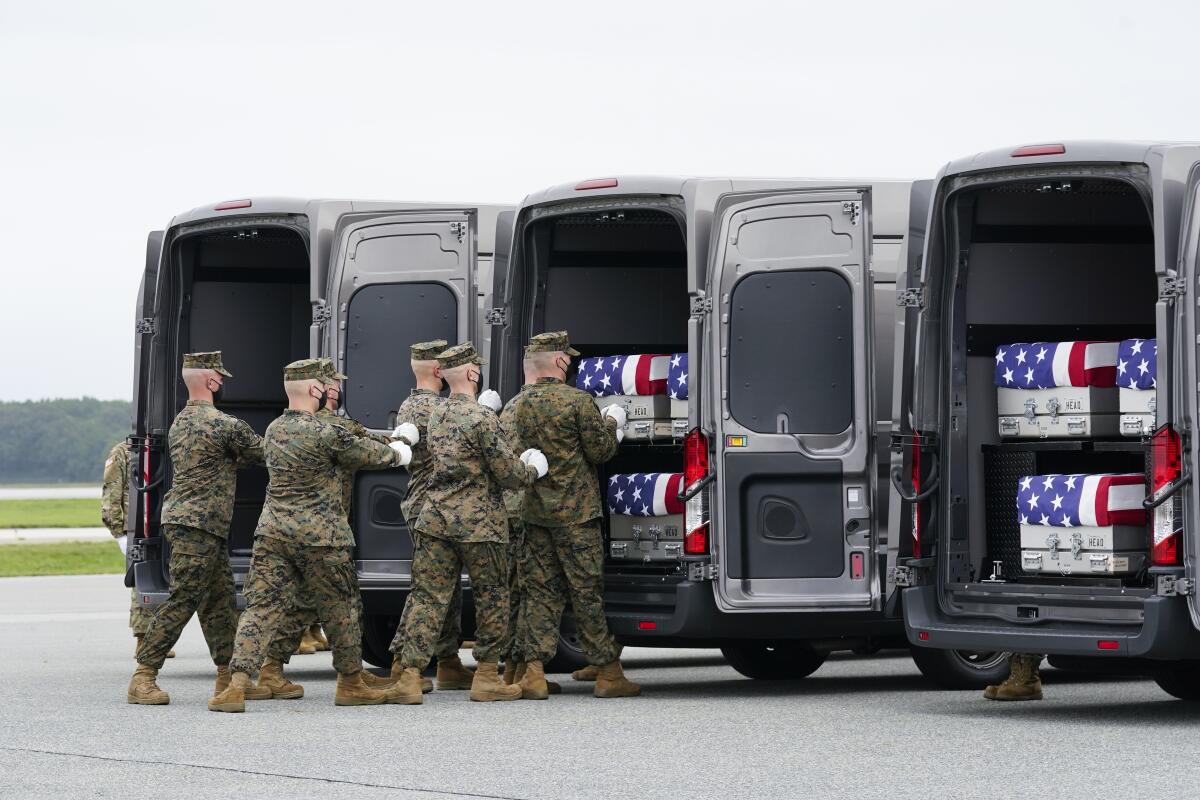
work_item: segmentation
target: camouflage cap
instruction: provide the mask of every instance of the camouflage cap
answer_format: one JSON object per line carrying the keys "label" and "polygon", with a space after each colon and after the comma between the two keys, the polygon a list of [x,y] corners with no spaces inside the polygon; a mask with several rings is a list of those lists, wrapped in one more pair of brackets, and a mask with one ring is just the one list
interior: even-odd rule
{"label": "camouflage cap", "polygon": [[445,370],[468,364],[482,365],[484,361],[476,352],[472,343],[466,342],[447,349],[440,353],[437,357],[441,369]]}
{"label": "camouflage cap", "polygon": [[183,369],[211,369],[226,377],[234,377],[223,367],[221,351],[210,351],[185,354],[183,358]]}
{"label": "camouflage cap", "polygon": [[527,355],[538,352],[563,352],[571,356],[579,356],[580,352],[571,347],[567,330],[566,331],[545,332],[535,335],[530,339],[525,351]]}
{"label": "camouflage cap", "polygon": [[435,360],[447,348],[448,344],[447,340],[437,339],[431,341],[415,343],[410,346],[411,361],[422,361]]}
{"label": "camouflage cap", "polygon": [[284,367],[284,381],[296,381],[313,379],[324,382],[328,380],[329,375],[328,368],[323,359],[309,358],[295,361]]}
{"label": "camouflage cap", "polygon": [[326,372],[325,378],[328,382],[345,380],[347,376],[337,371],[332,359],[328,357],[323,357],[318,360],[322,362]]}

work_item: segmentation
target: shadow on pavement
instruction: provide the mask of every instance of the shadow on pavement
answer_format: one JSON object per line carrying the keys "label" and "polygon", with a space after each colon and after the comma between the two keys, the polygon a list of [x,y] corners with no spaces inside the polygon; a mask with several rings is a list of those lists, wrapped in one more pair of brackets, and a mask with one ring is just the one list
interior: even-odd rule
{"label": "shadow on pavement", "polygon": [[1055,702],[1053,686],[1046,686],[1044,701],[1008,703],[990,702],[978,697],[978,702],[971,702],[946,708],[930,708],[926,712],[949,717],[979,717],[984,714],[1014,719],[1053,722],[1065,722],[1082,725],[1140,724],[1157,728],[1167,725],[1194,726],[1200,719],[1200,704],[1175,700],[1164,694],[1162,700],[1145,701],[1072,703],[1068,701]]}

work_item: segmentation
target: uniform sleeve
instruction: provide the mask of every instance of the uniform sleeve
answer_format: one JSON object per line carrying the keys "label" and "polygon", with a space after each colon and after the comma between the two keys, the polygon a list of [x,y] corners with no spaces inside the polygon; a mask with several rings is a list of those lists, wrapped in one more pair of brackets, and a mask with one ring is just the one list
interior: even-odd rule
{"label": "uniform sleeve", "polygon": [[243,468],[264,464],[263,441],[244,420],[230,418],[230,423],[226,436],[226,447],[234,457],[238,468]]}
{"label": "uniform sleeve", "polygon": [[114,537],[125,535],[126,509],[126,497],[128,489],[128,471],[129,457],[126,448],[118,447],[111,451],[105,463],[103,477],[101,511],[102,521]]}
{"label": "uniform sleeve", "polygon": [[363,469],[383,469],[398,466],[399,454],[387,445],[365,436],[356,436],[347,430],[328,425],[330,432],[327,443],[338,464],[352,471]]}
{"label": "uniform sleeve", "polygon": [[360,423],[350,418],[346,418],[346,429],[356,436],[365,437],[385,445],[390,444],[392,438],[379,434],[373,433]]}
{"label": "uniform sleeve", "polygon": [[502,410],[499,419],[502,429],[509,442],[510,446],[515,453],[522,452],[526,449],[523,445],[518,429],[516,414],[518,399],[514,397]]}
{"label": "uniform sleeve", "polygon": [[478,442],[483,460],[491,474],[502,487],[508,489],[515,489],[530,485],[538,478],[535,467],[525,465],[515,453],[497,417],[491,413],[483,413],[478,416]]}
{"label": "uniform sleeve", "polygon": [[584,454],[587,461],[593,464],[601,464],[610,460],[618,451],[615,421],[602,416],[596,404],[586,395],[580,395],[576,401],[578,426]]}

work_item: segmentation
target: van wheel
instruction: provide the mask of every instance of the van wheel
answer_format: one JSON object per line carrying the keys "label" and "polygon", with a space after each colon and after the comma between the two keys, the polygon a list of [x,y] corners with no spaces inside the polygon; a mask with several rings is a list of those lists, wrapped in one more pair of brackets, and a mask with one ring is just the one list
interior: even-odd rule
{"label": "van wheel", "polygon": [[956,690],[982,689],[988,685],[1002,683],[1009,675],[1008,653],[996,651],[986,652],[947,650],[913,647],[911,653],[914,662],[923,675],[942,688]]}
{"label": "van wheel", "polygon": [[1157,672],[1154,679],[1158,686],[1165,692],[1178,699],[1191,702],[1200,702],[1200,663],[1191,662],[1183,664],[1175,665]]}
{"label": "van wheel", "polygon": [[758,680],[797,680],[809,676],[823,664],[829,654],[814,651],[808,643],[800,641],[785,642],[753,641],[726,645],[721,648],[722,653],[730,665],[743,676]]}
{"label": "van wheel", "polygon": [[544,667],[545,673],[569,673],[587,666],[588,662],[584,655],[581,642],[578,635],[574,619],[570,615],[564,614],[560,627],[558,647],[556,654]]}
{"label": "van wheel", "polygon": [[399,617],[384,615],[364,615],[362,619],[362,656],[365,661],[374,667],[383,668],[391,668],[393,656],[389,649],[399,622]]}

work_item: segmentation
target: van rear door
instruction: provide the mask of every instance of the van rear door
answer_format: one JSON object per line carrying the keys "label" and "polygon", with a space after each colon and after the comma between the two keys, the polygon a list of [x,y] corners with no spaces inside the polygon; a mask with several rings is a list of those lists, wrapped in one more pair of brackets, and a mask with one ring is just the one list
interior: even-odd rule
{"label": "van rear door", "polygon": [[[147,422],[151,341],[155,328],[154,310],[157,279],[162,253],[164,231],[153,231],[148,234],[146,246],[144,269],[139,288],[135,307],[134,332],[134,354],[131,417],[131,429],[136,445],[132,466],[143,465],[143,449],[139,438],[146,434],[148,426]],[[145,476],[138,476],[138,468],[130,469],[131,482],[126,527],[127,534],[138,534],[144,527],[144,500],[135,488],[146,483]]]}
{"label": "van rear door", "polygon": [[[1171,303],[1174,314],[1168,314],[1160,294],[1157,325],[1160,337],[1174,327],[1165,325],[1169,317],[1173,324],[1177,313],[1185,335],[1174,337],[1170,344],[1179,343],[1181,352],[1177,355],[1160,340],[1158,364],[1182,368],[1182,373],[1169,383],[1161,380],[1158,384],[1158,422],[1162,423],[1172,412],[1176,431],[1190,427],[1193,435],[1182,440],[1191,452],[1186,453],[1179,472],[1165,476],[1177,480],[1194,473],[1200,463],[1200,438],[1194,429],[1200,422],[1200,307],[1196,298],[1187,299],[1187,295],[1199,291],[1200,271],[1200,162],[1191,168],[1183,210],[1179,251],[1179,287],[1184,291],[1183,302]],[[1182,526],[1180,545],[1187,578],[1191,579],[1193,587],[1200,574],[1200,489],[1193,478],[1179,493],[1182,519],[1172,512],[1175,500],[1168,500],[1152,512],[1153,536],[1155,540]],[[1194,627],[1200,628],[1200,590],[1193,588],[1188,597]],[[1169,401],[1173,393],[1183,401],[1180,407]],[[1152,460],[1158,461],[1158,452],[1152,454]],[[1164,374],[1164,366],[1159,366],[1159,375]]]}
{"label": "van rear door", "polygon": [[716,495],[714,546],[721,566],[717,584],[719,604],[727,610],[877,608],[879,601],[874,553],[875,464],[872,351],[870,190],[863,188],[777,190],[767,194],[731,194],[720,199],[716,216],[720,223],[712,254],[710,286],[716,324],[709,326],[712,380],[705,389],[715,425]]}
{"label": "van rear door", "polygon": [[[476,314],[475,272],[477,215],[474,209],[423,210],[346,218],[338,227],[331,264],[330,308],[333,314],[333,356],[345,374],[343,409],[370,430],[389,431],[394,413],[416,384],[408,365],[410,344],[440,338],[452,344],[471,340]],[[408,482],[406,470],[360,471],[356,481],[353,510],[360,573],[385,573],[389,580],[407,572],[409,563],[413,547],[400,506]]]}

